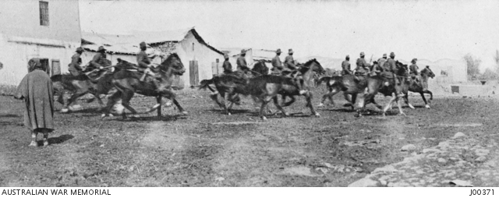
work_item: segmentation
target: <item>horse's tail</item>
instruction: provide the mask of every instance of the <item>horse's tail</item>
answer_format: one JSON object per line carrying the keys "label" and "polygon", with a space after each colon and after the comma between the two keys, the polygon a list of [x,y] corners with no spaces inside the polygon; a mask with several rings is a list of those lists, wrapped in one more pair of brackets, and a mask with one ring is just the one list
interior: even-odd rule
{"label": "horse's tail", "polygon": [[213,78],[211,79],[206,79],[201,81],[200,84],[199,89],[205,89],[207,88],[213,92],[217,92],[216,91],[208,85],[213,84],[214,84]]}

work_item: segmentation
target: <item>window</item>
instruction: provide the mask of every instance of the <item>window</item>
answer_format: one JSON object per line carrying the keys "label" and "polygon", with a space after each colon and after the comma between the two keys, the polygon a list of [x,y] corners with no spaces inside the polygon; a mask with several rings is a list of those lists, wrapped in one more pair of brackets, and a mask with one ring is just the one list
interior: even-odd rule
{"label": "window", "polygon": [[58,60],[52,60],[52,68],[51,73],[52,77],[54,75],[61,74],[60,61]]}
{"label": "window", "polygon": [[192,51],[196,50],[195,49],[194,47],[195,45],[196,44],[192,43]]}
{"label": "window", "polygon": [[40,13],[40,25],[43,26],[49,26],[49,17],[48,2],[44,1],[40,1],[39,3]]}

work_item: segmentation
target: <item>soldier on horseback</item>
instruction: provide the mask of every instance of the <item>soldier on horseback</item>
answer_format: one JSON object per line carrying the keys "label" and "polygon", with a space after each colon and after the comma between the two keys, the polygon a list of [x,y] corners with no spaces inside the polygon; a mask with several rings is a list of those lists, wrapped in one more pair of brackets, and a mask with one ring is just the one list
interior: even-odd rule
{"label": "soldier on horseback", "polygon": [[368,64],[365,60],[365,56],[364,52],[361,52],[360,54],[360,58],[357,59],[356,64],[357,65],[355,73],[358,75],[364,76],[368,74],[366,73],[369,73],[370,64]]}
{"label": "soldier on horseback", "polygon": [[354,73],[351,70],[351,65],[349,61],[350,59],[349,55],[348,54],[345,58],[345,60],[341,63],[342,69],[341,74],[342,76],[346,75],[350,75]]}
{"label": "soldier on horseback", "polygon": [[82,61],[81,56],[83,52],[83,48],[79,47],[76,49],[76,53],[71,57],[71,62],[69,65],[69,72],[74,76],[78,76],[81,74],[82,70],[81,65]]}
{"label": "soldier on horseback", "polygon": [[416,82],[419,82],[420,80],[419,71],[418,73],[419,68],[416,63],[417,61],[417,59],[415,58],[413,59],[412,59],[411,63],[412,63],[409,67],[409,74],[410,74],[412,79],[416,80]]}
{"label": "soldier on horseback", "polygon": [[400,84],[400,82],[396,76],[395,77],[396,64],[394,51],[390,53],[390,59],[389,57],[385,63],[384,62],[383,69],[385,73],[385,78],[390,79],[394,79],[394,80],[396,84]]}
{"label": "soldier on horseback", "polygon": [[297,69],[296,67],[296,63],[293,57],[293,55],[294,51],[291,49],[288,50],[288,55],[285,59],[284,65],[286,69],[292,70],[296,70]]}
{"label": "soldier on horseback", "polygon": [[[88,72],[86,73],[90,78],[93,82],[97,81],[107,72],[103,72],[101,71],[105,66],[109,66],[111,65],[111,61],[106,58],[106,49],[102,46],[98,47],[98,52],[93,58],[90,62],[88,66],[88,67],[84,70]],[[98,72],[98,74],[91,74],[95,72]]]}
{"label": "soldier on horseback", "polygon": [[281,49],[277,49],[276,54],[277,55],[273,58],[272,59],[272,67],[273,65],[272,71],[272,75],[282,75],[283,65],[280,59]]}
{"label": "soldier on horseback", "polygon": [[223,74],[228,75],[226,74],[231,74],[233,73],[232,68],[232,66],[230,62],[229,63],[229,58],[228,54],[224,54],[224,59],[225,59],[223,63],[223,70],[224,68]]}
{"label": "soldier on horseback", "polygon": [[373,75],[377,76],[381,75],[381,74],[383,71],[383,66],[387,60],[387,54],[385,53],[382,58],[378,59],[378,61],[374,63],[371,70],[372,74]]}

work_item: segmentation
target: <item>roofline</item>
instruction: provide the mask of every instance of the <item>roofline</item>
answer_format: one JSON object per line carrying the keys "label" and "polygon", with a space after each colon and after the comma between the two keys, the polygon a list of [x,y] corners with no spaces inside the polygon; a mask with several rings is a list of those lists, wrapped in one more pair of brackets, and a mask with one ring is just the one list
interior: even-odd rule
{"label": "roofline", "polygon": [[200,43],[203,44],[214,51],[221,55],[225,54],[223,53],[219,50],[205,42],[204,40],[198,33],[195,29],[194,27],[190,30],[189,30]]}

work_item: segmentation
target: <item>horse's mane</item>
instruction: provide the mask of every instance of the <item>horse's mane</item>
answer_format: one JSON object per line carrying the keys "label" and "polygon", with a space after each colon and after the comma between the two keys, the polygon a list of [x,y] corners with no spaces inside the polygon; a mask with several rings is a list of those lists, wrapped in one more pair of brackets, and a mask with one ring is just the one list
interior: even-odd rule
{"label": "horse's mane", "polygon": [[176,53],[171,53],[159,66],[159,67],[163,67],[164,68],[169,66],[171,64],[167,64],[171,62],[173,58],[175,58],[179,60],[180,60],[180,58],[178,54]]}
{"label": "horse's mane", "polygon": [[325,71],[321,64],[315,59],[317,58],[312,58],[314,59],[311,59],[306,62],[302,65],[303,66],[299,68],[299,71],[302,73],[304,73],[308,71],[309,68],[310,70],[310,65],[314,63],[315,62],[319,66],[321,70]]}

